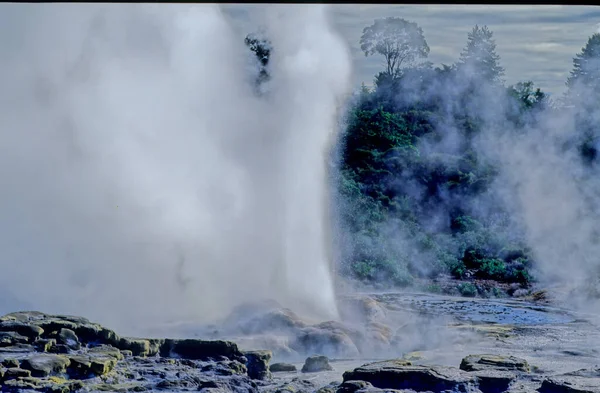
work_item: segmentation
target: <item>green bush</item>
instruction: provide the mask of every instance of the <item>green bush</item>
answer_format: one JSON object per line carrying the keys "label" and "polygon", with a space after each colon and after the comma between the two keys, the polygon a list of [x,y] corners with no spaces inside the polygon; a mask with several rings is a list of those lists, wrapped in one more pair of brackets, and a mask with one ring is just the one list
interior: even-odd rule
{"label": "green bush", "polygon": [[465,297],[475,297],[477,294],[477,289],[475,285],[469,282],[465,282],[458,285],[457,288],[460,294]]}

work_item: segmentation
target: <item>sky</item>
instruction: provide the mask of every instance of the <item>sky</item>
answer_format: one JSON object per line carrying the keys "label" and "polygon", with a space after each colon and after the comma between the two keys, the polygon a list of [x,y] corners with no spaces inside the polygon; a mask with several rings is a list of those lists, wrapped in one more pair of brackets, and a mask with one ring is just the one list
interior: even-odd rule
{"label": "sky", "polygon": [[[434,65],[455,63],[467,41],[467,34],[476,24],[486,25],[493,31],[502,65],[505,69],[506,84],[513,84],[520,81],[531,80],[544,91],[551,94],[561,94],[564,90],[566,80],[572,67],[572,59],[586,43],[589,36],[600,30],[600,6],[532,5],[523,6],[511,5],[405,5],[339,4],[330,6],[333,24],[349,45],[354,65],[353,80],[356,87],[361,84],[372,85],[374,75],[385,67],[381,57],[365,57],[359,43],[363,28],[373,23],[374,19],[391,16],[403,18],[417,23],[423,30],[430,49],[429,59]],[[228,4],[221,7],[231,18],[236,30],[242,35],[255,30],[259,26],[264,4]]]}

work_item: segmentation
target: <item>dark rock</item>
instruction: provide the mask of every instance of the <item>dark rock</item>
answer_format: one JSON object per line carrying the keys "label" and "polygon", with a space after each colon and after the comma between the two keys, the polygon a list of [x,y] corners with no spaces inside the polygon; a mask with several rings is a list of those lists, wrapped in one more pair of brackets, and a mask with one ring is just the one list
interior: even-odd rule
{"label": "dark rock", "polygon": [[306,359],[301,371],[305,373],[310,372],[330,371],[334,368],[329,364],[329,360],[326,356],[318,355],[314,355],[316,356],[311,356]]}
{"label": "dark rock", "polygon": [[61,328],[58,334],[57,342],[61,344],[65,345],[71,349],[76,350],[80,349],[81,345],[78,337],[74,331],[66,328]]}
{"label": "dark rock", "polygon": [[478,386],[481,391],[485,393],[501,393],[507,391],[510,385],[517,377],[517,374],[505,371],[489,370],[485,370],[481,371],[476,371],[471,373],[476,376],[478,382]]}
{"label": "dark rock", "polygon": [[292,364],[286,363],[275,363],[271,365],[270,364],[269,368],[271,372],[296,372],[297,370],[296,366]]}
{"label": "dark rock", "polygon": [[600,378],[593,378],[581,376],[576,376],[563,375],[559,376],[546,378],[542,383],[540,388],[538,389],[539,393],[596,393],[600,392]]}
{"label": "dark rock", "polygon": [[5,354],[13,354],[15,355],[19,354],[24,354],[35,351],[35,349],[32,345],[28,344],[18,344],[8,347],[0,347],[0,355]]}
{"label": "dark rock", "polygon": [[70,360],[66,357],[62,355],[44,354],[34,355],[21,361],[21,367],[31,371],[33,377],[46,377],[52,375],[62,374],[65,373],[67,368],[70,364]]}
{"label": "dark rock", "polygon": [[5,332],[15,332],[23,336],[27,337],[31,341],[41,336],[44,331],[41,327],[13,320],[0,320],[0,331]]}
{"label": "dark rock", "polygon": [[150,353],[150,343],[148,340],[132,338],[124,337],[120,339],[119,345],[119,349],[130,350],[134,356],[148,356]]}
{"label": "dark rock", "polygon": [[69,355],[70,365],[67,370],[68,374],[72,377],[84,379],[87,378],[104,375],[113,370],[117,363],[117,358],[109,354],[89,352],[87,355]]}
{"label": "dark rock", "polygon": [[52,348],[57,345],[56,344],[56,340],[54,339],[37,339],[33,344],[33,345],[37,351],[42,352],[51,352]]}
{"label": "dark rock", "polygon": [[29,342],[29,338],[20,334],[16,332],[0,332],[0,347],[12,346],[16,344],[26,344]]}
{"label": "dark rock", "polygon": [[337,390],[337,393],[353,393],[359,390],[367,388],[372,387],[372,384],[368,382],[364,381],[356,380],[350,380],[342,382],[339,386]]}
{"label": "dark rock", "polygon": [[57,378],[44,379],[44,380],[33,377],[22,377],[20,378],[7,381],[3,384],[3,391],[14,392],[24,392],[37,391],[49,393],[62,393],[75,392],[81,390],[84,384],[80,381],[75,381],[61,380]]}
{"label": "dark rock", "polygon": [[24,377],[29,377],[31,376],[31,372],[32,371],[14,367],[13,368],[9,368],[5,371],[3,379],[6,380],[14,379]]}
{"label": "dark rock", "polygon": [[477,385],[477,381],[475,376],[456,368],[450,367],[433,366],[431,367],[410,365],[410,362],[399,360],[391,360],[364,365],[351,371],[347,371],[343,375],[344,382],[352,380],[358,380],[370,382],[374,387],[382,389],[412,389],[418,391],[427,391],[440,392],[446,390],[458,390],[465,391]]}
{"label": "dark rock", "polygon": [[12,358],[6,358],[1,362],[2,366],[6,367],[7,368],[19,367],[19,363],[18,359]]}
{"label": "dark rock", "polygon": [[183,358],[197,360],[206,360],[215,359],[220,356],[224,356],[231,360],[240,359],[242,355],[235,342],[219,340],[212,341],[208,341],[196,339],[189,339],[177,340],[167,339],[161,347],[160,353],[162,357],[177,356]]}
{"label": "dark rock", "polygon": [[272,357],[272,352],[264,350],[265,351],[250,351],[243,353],[247,360],[246,364],[248,376],[253,379],[264,380],[271,378],[271,374],[269,370],[269,363]]}
{"label": "dark rock", "polygon": [[56,344],[49,349],[48,352],[56,354],[65,354],[69,353],[69,347],[63,344]]}
{"label": "dark rock", "polygon": [[470,355],[461,360],[460,369],[466,371],[497,370],[516,370],[525,372],[529,372],[530,368],[528,362],[523,359],[511,356],[494,355],[485,354],[481,355]]}
{"label": "dark rock", "polygon": [[108,345],[98,345],[100,346],[93,347],[88,350],[88,354],[94,356],[108,356],[113,358],[117,360],[122,360],[124,357],[120,350],[112,346]]}

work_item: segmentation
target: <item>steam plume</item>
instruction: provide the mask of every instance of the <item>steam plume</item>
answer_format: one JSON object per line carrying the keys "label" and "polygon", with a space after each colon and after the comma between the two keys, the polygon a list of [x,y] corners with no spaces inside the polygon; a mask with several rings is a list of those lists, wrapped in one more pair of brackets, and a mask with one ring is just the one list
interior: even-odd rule
{"label": "steam plume", "polygon": [[272,60],[272,80],[268,96],[257,98],[247,76],[248,50],[215,5],[14,5],[4,4],[0,16],[6,41],[0,76],[2,84],[0,115],[3,124],[0,148],[0,177],[2,184],[0,223],[1,294],[15,298],[4,311],[13,311],[15,304],[48,312],[81,314],[133,334],[139,324],[185,318],[205,321],[224,315],[241,301],[273,297],[285,305],[324,319],[336,316],[325,238],[326,232],[325,156],[335,128],[337,104],[346,90],[350,74],[350,59],[341,39],[331,29],[324,6],[268,8],[265,21],[276,50]]}

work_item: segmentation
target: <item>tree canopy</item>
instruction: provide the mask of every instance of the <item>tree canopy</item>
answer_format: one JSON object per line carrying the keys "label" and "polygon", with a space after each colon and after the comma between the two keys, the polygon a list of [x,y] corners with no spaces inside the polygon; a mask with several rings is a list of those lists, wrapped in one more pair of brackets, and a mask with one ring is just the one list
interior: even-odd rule
{"label": "tree canopy", "polygon": [[577,54],[573,60],[573,68],[566,83],[572,93],[576,90],[585,87],[586,89],[600,94],[600,33],[597,33],[588,38],[587,44],[583,47],[581,52]]}
{"label": "tree canopy", "polygon": [[500,57],[496,52],[496,44],[493,38],[493,32],[489,30],[487,26],[479,27],[477,24],[468,35],[468,41],[466,46],[461,53],[457,67],[467,72],[472,77],[494,83],[500,82],[501,78],[504,74],[504,69],[500,64]]}
{"label": "tree canopy", "polygon": [[363,33],[360,39],[361,48],[367,57],[376,53],[384,56],[386,63],[386,73],[391,76],[397,76],[402,66],[411,64],[414,60],[425,58],[428,56],[430,50],[424,36],[421,28],[414,22],[410,22],[404,19],[395,17],[384,18],[376,19],[372,25],[364,28]]}

